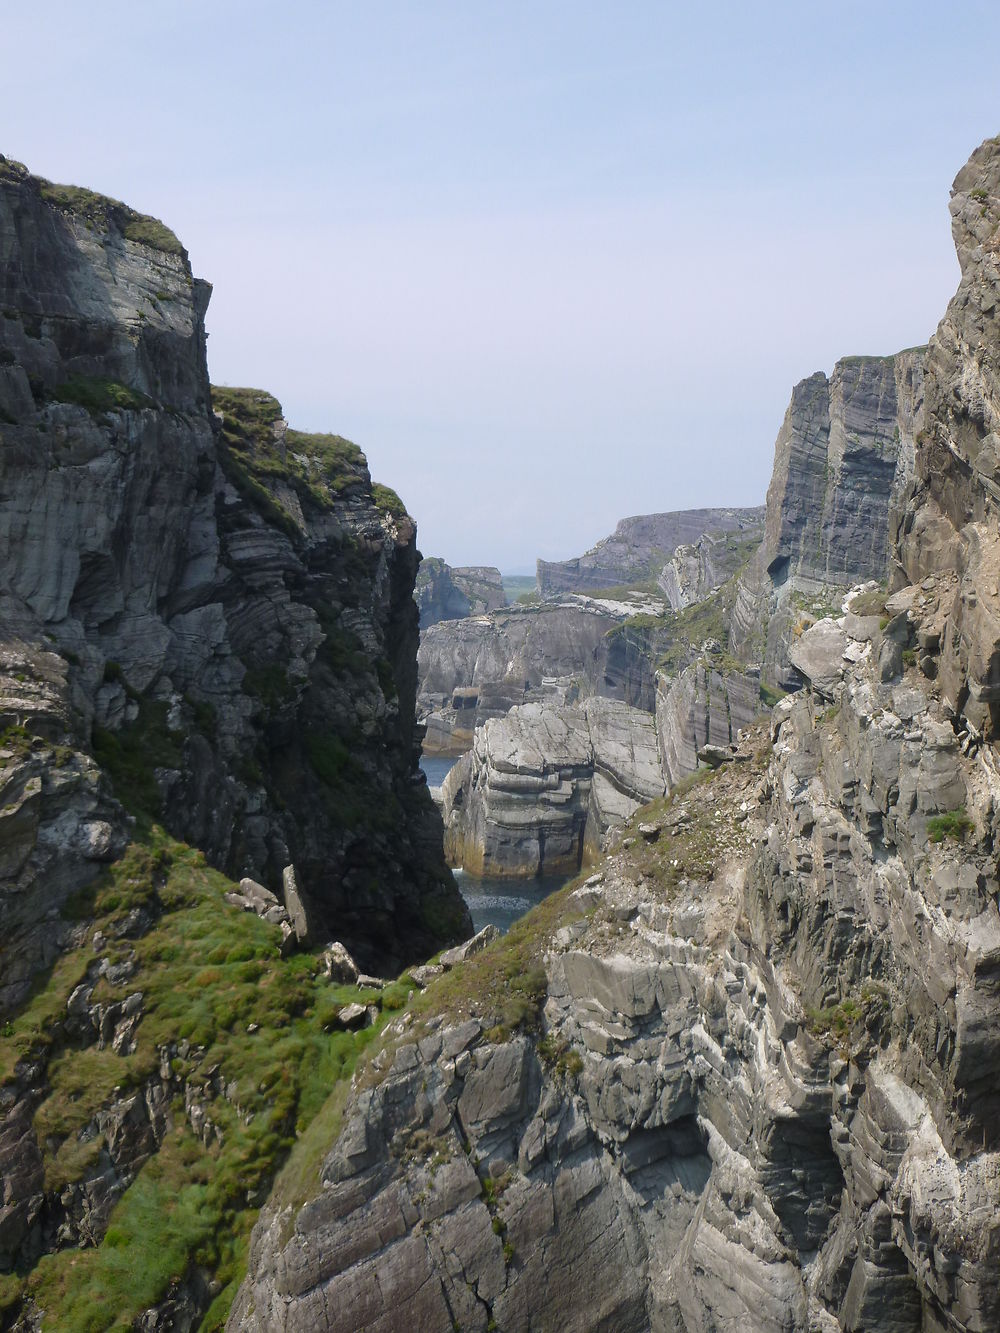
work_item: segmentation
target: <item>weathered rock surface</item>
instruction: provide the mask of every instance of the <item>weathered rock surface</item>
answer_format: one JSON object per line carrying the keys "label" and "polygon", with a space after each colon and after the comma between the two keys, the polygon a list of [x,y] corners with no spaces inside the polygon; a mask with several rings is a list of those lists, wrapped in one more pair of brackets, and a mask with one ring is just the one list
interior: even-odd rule
{"label": "weathered rock surface", "polygon": [[172,832],[200,846],[216,866],[278,888],[283,867],[293,860],[321,930],[338,935],[371,967],[426,955],[449,918],[456,938],[469,926],[463,905],[437,850],[441,827],[415,766],[413,739],[417,613],[411,597],[417,562],[414,524],[397,506],[377,507],[363,454],[346,441],[288,431],[274,399],[251,391],[219,390],[213,416],[202,322],[211,288],[192,277],[186,254],[167,228],[97,196],[50,187],[4,159],[0,164],[0,433],[4,483],[0,506],[0,695],[6,730],[0,907],[0,1010],[16,1002],[34,971],[51,963],[59,941],[58,907],[122,847],[126,824],[90,754],[125,783],[124,796],[161,815]]}
{"label": "weathered rock surface", "polygon": [[1000,548],[997,538],[1000,505],[1000,332],[996,303],[1000,288],[1000,267],[996,235],[1000,204],[1000,141],[990,138],[976,152],[955,180],[951,200],[952,229],[961,268],[961,283],[928,347],[926,379],[926,426],[917,450],[914,484],[899,517],[898,557],[894,572],[894,587],[956,575],[955,585],[937,592],[944,605],[939,661],[942,693],[978,729],[997,735],[1000,699]]}
{"label": "weathered rock surface", "polygon": [[576,872],[587,848],[595,848],[606,829],[664,790],[658,764],[653,717],[619,701],[591,698],[577,706],[553,707],[530,703],[513,709],[503,718],[490,720],[477,730],[472,754],[450,772],[442,790],[446,850],[451,864],[460,865],[472,874],[523,877]]}
{"label": "weathered rock surface", "polygon": [[572,595],[557,602],[514,607],[485,616],[442,622],[422,633],[418,661],[418,711],[425,728],[424,753],[460,754],[471,747],[475,728],[486,720],[504,716],[512,707],[524,703],[566,704],[597,692],[652,709],[652,695],[647,654],[630,671],[615,640],[607,636],[640,610],[662,611],[665,604],[660,597],[641,596],[622,601]]}
{"label": "weathered rock surface", "polygon": [[[1000,764],[995,747],[1000,533],[993,483],[998,414],[1000,140],[988,141],[958,177],[952,205],[962,284],[927,353],[923,386],[928,414],[911,491],[899,503],[899,535],[885,615],[856,597],[792,635],[801,691],[775,706],[768,743],[752,730],[712,778],[637,815],[593,877],[539,917],[535,938],[502,942],[465,964],[466,1001],[456,998],[455,975],[419,1020],[404,1018],[357,1088],[305,1201],[278,1199],[262,1213],[231,1329],[539,1328],[778,1333],[982,1333],[1000,1326],[1000,939],[995,861],[1000,825]],[[876,528],[903,479],[906,426],[917,414],[919,357],[906,353],[887,362],[840,363],[830,384],[818,376],[798,388],[779,445],[760,594],[772,614],[771,594],[799,576],[815,591],[856,577],[881,578]]]}
{"label": "weathered rock surface", "polygon": [[421,630],[441,621],[481,615],[508,605],[499,570],[494,567],[451,567],[437,557],[424,557],[421,562],[413,595],[418,607]]}
{"label": "weathered rock surface", "polygon": [[676,611],[703,600],[743,567],[763,535],[763,511],[753,511],[760,514],[760,521],[746,524],[736,533],[705,533],[697,542],[678,546],[658,577],[658,585],[667,598],[672,610]]}
{"label": "weathered rock surface", "polygon": [[[742,757],[657,816],[658,837],[625,838],[593,879],[565,900],[561,927],[537,942],[546,973],[543,1041],[529,1029],[503,1043],[488,1035],[504,997],[471,972],[467,1005],[411,1035],[405,1024],[375,1067],[377,1082],[354,1096],[309,1203],[265,1210],[255,1232],[249,1274],[229,1324],[234,1329],[461,1327],[650,1329],[684,1333],[719,1327],[760,1331],[991,1329],[1000,1317],[1000,1139],[997,1134],[999,915],[991,889],[995,769],[965,755],[925,681],[878,682],[869,644],[855,641],[867,655],[845,665],[836,718],[808,687],[775,711],[773,755],[752,735]],[[976,829],[965,844],[928,842],[928,820],[964,799]]]}
{"label": "weathered rock surface", "polygon": [[738,533],[760,527],[764,512],[758,508],[697,509],[631,517],[621,520],[612,534],[579,558],[558,562],[537,561],[537,586],[542,598],[569,592],[584,592],[656,579],[679,546],[696,543],[706,534]]}
{"label": "weathered rock surface", "polygon": [[658,676],[655,724],[661,773],[668,789],[699,769],[700,755],[705,746],[726,747],[737,741],[740,730],[755,721],[762,711],[759,692],[759,672],[754,670],[719,672],[706,661],[693,664],[676,677]]}
{"label": "weathered rock surface", "polygon": [[849,357],[838,362],[830,379],[820,371],[797,385],[776,442],[774,469],[767,499],[764,541],[740,582],[733,615],[730,647],[737,656],[760,661],[767,677],[787,688],[797,681],[788,670],[789,652],[795,628],[812,601],[837,604],[846,587],[870,579],[885,581],[889,564],[889,515],[908,486],[914,467],[914,442],[922,420],[924,388],[924,349],[918,347],[890,357]]}

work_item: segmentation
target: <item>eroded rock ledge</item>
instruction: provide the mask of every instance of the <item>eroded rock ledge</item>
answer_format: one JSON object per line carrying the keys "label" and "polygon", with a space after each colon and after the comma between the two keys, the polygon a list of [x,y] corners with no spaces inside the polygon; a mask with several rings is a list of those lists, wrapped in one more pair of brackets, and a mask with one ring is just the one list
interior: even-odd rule
{"label": "eroded rock ledge", "polygon": [[[872,644],[851,639],[841,624],[836,684],[782,702],[767,734],[748,735],[739,764],[637,816],[598,873],[431,990],[357,1087],[305,1206],[272,1204],[256,1229],[249,1277],[229,1323],[232,1329],[528,1327],[682,1330],[984,1329],[1000,1319],[1000,1182],[997,1009],[1000,936],[991,851],[1000,787],[985,751],[970,757],[918,671],[881,683]],[[966,813],[965,837],[936,836],[958,807]]]}

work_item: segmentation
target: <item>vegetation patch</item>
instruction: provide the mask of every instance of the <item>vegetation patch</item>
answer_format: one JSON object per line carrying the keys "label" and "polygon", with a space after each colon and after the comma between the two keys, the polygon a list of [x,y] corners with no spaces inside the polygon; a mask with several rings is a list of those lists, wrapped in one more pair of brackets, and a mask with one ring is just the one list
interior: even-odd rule
{"label": "vegetation patch", "polygon": [[54,391],[52,396],[55,401],[74,404],[83,408],[95,417],[117,410],[139,410],[153,405],[148,397],[116,381],[99,377],[73,376],[68,379]]}
{"label": "vegetation patch", "polygon": [[934,816],[927,821],[927,836],[931,842],[938,844],[947,839],[962,841],[974,828],[974,824],[963,805],[955,810]]}
{"label": "vegetation patch", "polygon": [[[108,1103],[159,1080],[163,1051],[172,1051],[173,1127],[118,1202],[100,1245],[48,1254],[28,1272],[2,1281],[0,1301],[15,1310],[23,1292],[44,1309],[46,1326],[74,1333],[130,1328],[141,1311],[162,1299],[170,1284],[200,1265],[224,1286],[201,1328],[221,1329],[244,1271],[250,1230],[278,1169],[298,1144],[329,1148],[356,1060],[412,990],[406,977],[381,992],[329,984],[314,952],[280,958],[278,928],[224,902],[234,884],[208,867],[202,854],[169,838],[161,829],[143,821],[139,837],[99,881],[75,899],[69,913],[88,924],[86,943],[61,957],[0,1036],[0,1081],[9,1081],[19,1060],[30,1059],[44,1064],[47,1093],[35,1114],[35,1129],[46,1157],[47,1186],[54,1191],[85,1177],[103,1144],[94,1117]],[[99,951],[113,965],[130,959],[137,968],[123,986],[96,980],[91,1003],[107,1004],[141,990],[144,1008],[130,1056],[99,1049],[66,1026],[67,998],[88,974],[96,930],[104,937]],[[359,1032],[340,1031],[335,1020],[342,1005],[355,1000],[380,1007],[376,1024]],[[194,1135],[185,1112],[184,1087],[194,1090],[215,1130],[203,1139]],[[144,932],[121,934],[138,910],[145,924]]]}
{"label": "vegetation patch", "polygon": [[397,518],[403,518],[407,516],[406,506],[396,492],[386,485],[379,483],[372,483],[372,497],[377,508],[380,512],[385,513]]}
{"label": "vegetation patch", "polygon": [[93,728],[92,743],[95,757],[108,774],[118,797],[130,812],[156,815],[161,811],[162,799],[155,775],[155,768],[179,770],[183,761],[183,734],[171,730],[167,722],[168,706],[165,701],[141,699],[137,719],[114,732],[98,726]]}
{"label": "vegetation patch", "polygon": [[[282,483],[292,488],[301,502],[329,510],[339,498],[351,492],[363,493],[370,487],[365,457],[357,445],[337,435],[283,429],[282,406],[272,395],[258,389],[212,386],[212,406],[221,419],[222,463],[234,485],[270,519],[294,536],[300,532],[297,522],[273,492]],[[390,488],[381,487],[375,503],[389,512],[405,513],[404,505]]]}
{"label": "vegetation patch", "polygon": [[881,616],[885,615],[885,605],[887,598],[887,593],[885,589],[880,587],[863,593],[854,598],[850,605],[850,612],[860,617]]}

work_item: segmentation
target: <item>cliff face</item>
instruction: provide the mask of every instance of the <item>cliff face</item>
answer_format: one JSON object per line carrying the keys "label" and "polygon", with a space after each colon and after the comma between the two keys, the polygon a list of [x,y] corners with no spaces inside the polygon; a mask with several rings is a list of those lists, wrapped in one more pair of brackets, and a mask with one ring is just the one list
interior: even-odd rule
{"label": "cliff face", "polygon": [[580,557],[560,562],[537,561],[537,586],[542,598],[568,592],[581,592],[629,585],[636,582],[655,581],[678,546],[697,542],[706,533],[738,533],[758,527],[763,517],[761,508],[701,509],[637,516],[621,520],[612,535]]}
{"label": "cliff face", "polygon": [[923,409],[924,349],[913,349],[888,358],[850,357],[838,362],[830,379],[820,371],[796,386],[775,445],[774,468],[767,498],[764,540],[741,582],[733,618],[731,647],[738,656],[758,656],[768,674],[788,683],[784,674],[792,628],[803,606],[795,604],[805,594],[819,593],[831,602],[831,591],[867,580],[884,581],[889,563],[889,514],[907,487],[913,470],[914,442]]}
{"label": "cliff face", "polygon": [[7,725],[5,885],[1,904],[3,1004],[17,1000],[31,971],[52,960],[49,913],[123,845],[126,829],[105,778],[131,807],[155,815],[229,873],[253,875],[279,889],[283,866],[294,862],[319,935],[344,936],[367,963],[389,967],[422,954],[467,918],[438,851],[440,828],[428,796],[416,781],[413,738],[417,615],[411,596],[417,561],[414,525],[391,492],[371,485],[363,454],[346,440],[287,431],[275,400],[253,391],[217,391],[212,415],[203,321],[210,288],[192,277],[185,252],[166,227],[85,191],[49,186],[6,161],[0,171],[0,432],[4,486],[0,502],[0,589],[5,625],[3,707]]}
{"label": "cliff face", "polygon": [[392,491],[371,483],[364,455],[345,439],[289,430],[276,400],[258,391],[209,387],[203,320],[210,288],[193,278],[185,251],[164,225],[85,190],[51,185],[0,158],[0,1048],[0,1323],[5,1327],[192,1329],[214,1302],[213,1327],[229,1307],[240,1248],[277,1169],[329,1090],[413,985],[356,985],[358,965],[332,937],[347,943],[368,972],[391,973],[470,931],[468,914],[442,858],[442,826],[417,767],[414,712],[417,635],[415,526]]}
{"label": "cliff face", "polygon": [[961,283],[927,350],[926,424],[918,444],[914,483],[899,519],[898,556],[894,571],[896,587],[942,573],[953,581],[944,601],[939,643],[941,688],[950,705],[980,729],[996,736],[1000,695],[1000,565],[997,536],[1000,507],[1000,344],[996,300],[1000,277],[1000,140],[985,141],[955,180],[951,199],[952,229],[961,268]]}
{"label": "cliff face", "polygon": [[584,856],[598,850],[605,830],[663,791],[653,717],[619,701],[591,698],[576,706],[524,704],[476,729],[471,755],[450,773],[444,789],[445,845],[451,862],[477,875],[527,877],[576,873]]}
{"label": "cliff face", "polygon": [[[596,875],[550,899],[506,938],[432,985],[357,1083],[340,1131],[261,1216],[232,1329],[546,1326],[698,1333],[720,1328],[790,1333],[893,1329],[897,1333],[971,1333],[1000,1326],[1000,925],[995,884],[1000,778],[993,735],[994,572],[1000,541],[992,486],[999,275],[995,245],[1000,146],[991,140],[959,176],[952,205],[963,283],[928,351],[924,389],[929,416],[916,448],[916,482],[901,514],[893,597],[869,592],[801,631],[792,655],[805,688],[775,707],[768,734],[745,733],[738,760],[697,786],[639,811]],[[814,561],[794,524],[776,532],[768,563],[801,561],[807,577],[849,574],[830,551]],[[822,383],[799,391],[787,440],[807,455],[825,430]],[[877,387],[872,402],[886,402],[894,367],[841,375]],[[804,494],[821,495],[815,468],[799,462]],[[887,498],[897,479],[876,467]],[[854,512],[826,501],[823,514]]]}
{"label": "cliff face", "polygon": [[508,605],[499,570],[494,567],[451,567],[438,558],[430,557],[422,560],[417,577],[414,596],[418,606],[421,630],[441,621],[479,615]]}

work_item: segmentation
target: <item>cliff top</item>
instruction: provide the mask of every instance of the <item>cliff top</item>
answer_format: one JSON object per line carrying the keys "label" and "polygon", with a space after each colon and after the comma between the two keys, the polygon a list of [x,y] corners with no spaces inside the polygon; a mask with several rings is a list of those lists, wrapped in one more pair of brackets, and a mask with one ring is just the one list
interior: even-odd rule
{"label": "cliff top", "polygon": [[85,219],[87,223],[119,231],[127,240],[187,259],[187,252],[173,231],[158,219],[138,212],[122,202],[83,187],[54,183],[42,177],[34,176],[23,163],[0,155],[0,183],[9,183],[35,190],[43,200],[62,211]]}

